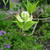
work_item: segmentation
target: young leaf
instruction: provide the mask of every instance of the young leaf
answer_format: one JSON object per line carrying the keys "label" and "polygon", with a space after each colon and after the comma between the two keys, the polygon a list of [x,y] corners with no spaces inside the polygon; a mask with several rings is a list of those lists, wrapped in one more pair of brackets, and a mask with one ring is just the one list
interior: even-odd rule
{"label": "young leaf", "polygon": [[23,22],[15,21],[13,22],[16,22],[19,28],[23,29]]}
{"label": "young leaf", "polygon": [[29,21],[25,23],[24,22],[23,30],[25,31],[30,29],[33,25],[37,23],[37,21]]}
{"label": "young leaf", "polygon": [[16,18],[19,22],[23,22],[22,18],[17,14],[15,17],[16,17]]}
{"label": "young leaf", "polygon": [[37,3],[38,5],[39,1],[36,3],[32,3],[28,1],[27,4],[24,4],[26,8],[29,13],[32,13],[36,11]]}
{"label": "young leaf", "polygon": [[6,6],[8,2],[8,0],[5,2],[5,0],[3,0],[4,5]]}

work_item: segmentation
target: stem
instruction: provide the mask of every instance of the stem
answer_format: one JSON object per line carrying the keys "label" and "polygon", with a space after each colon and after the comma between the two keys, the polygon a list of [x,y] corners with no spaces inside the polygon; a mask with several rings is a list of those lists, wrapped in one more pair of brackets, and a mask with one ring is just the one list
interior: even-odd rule
{"label": "stem", "polygon": [[36,20],[46,20],[50,19],[50,17],[46,18],[34,18],[33,21]]}
{"label": "stem", "polygon": [[[32,34],[27,35],[30,36],[34,34],[36,28],[38,23],[36,23],[33,29]],[[39,23],[39,20],[38,21]]]}

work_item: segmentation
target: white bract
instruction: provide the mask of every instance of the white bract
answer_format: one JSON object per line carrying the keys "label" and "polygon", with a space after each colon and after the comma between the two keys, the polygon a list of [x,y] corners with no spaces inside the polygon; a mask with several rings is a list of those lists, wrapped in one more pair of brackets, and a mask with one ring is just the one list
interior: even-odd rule
{"label": "white bract", "polygon": [[18,27],[24,31],[26,31],[30,29],[33,25],[34,24],[38,23],[36,22],[38,21],[32,21],[33,17],[32,19],[32,15],[31,15],[26,11],[24,11],[20,14],[16,14],[16,16],[15,16],[17,20],[18,21],[13,21],[17,23]]}
{"label": "white bract", "polygon": [[16,16],[17,20],[20,22],[25,22],[32,21],[32,14],[31,17],[27,11],[23,11],[21,14],[21,17],[18,13]]}
{"label": "white bract", "polygon": [[28,12],[27,11],[23,11],[21,14],[22,19],[25,21],[27,21],[28,20],[30,16]]}
{"label": "white bract", "polygon": [[19,15],[18,14],[15,16],[16,18],[19,22],[23,22],[23,21]]}

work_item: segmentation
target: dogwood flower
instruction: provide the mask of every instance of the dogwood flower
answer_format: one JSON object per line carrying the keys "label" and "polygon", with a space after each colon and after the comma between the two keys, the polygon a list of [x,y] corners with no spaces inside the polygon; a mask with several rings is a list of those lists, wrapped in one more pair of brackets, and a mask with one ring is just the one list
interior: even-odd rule
{"label": "dogwood flower", "polygon": [[32,15],[28,15],[30,14],[26,11],[22,11],[24,12],[21,12],[21,17],[19,14],[15,14],[17,15],[15,16],[18,21],[21,22],[25,22],[32,21]]}
{"label": "dogwood flower", "polygon": [[22,19],[26,21],[27,21],[30,15],[29,14],[27,11],[23,11],[21,14]]}

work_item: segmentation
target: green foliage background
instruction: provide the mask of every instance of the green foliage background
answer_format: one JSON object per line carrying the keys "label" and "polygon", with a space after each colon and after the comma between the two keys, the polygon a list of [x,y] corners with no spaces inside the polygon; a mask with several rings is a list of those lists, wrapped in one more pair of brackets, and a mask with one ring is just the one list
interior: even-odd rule
{"label": "green foliage background", "polygon": [[[22,33],[21,30],[18,28],[18,26],[16,25],[16,23],[14,23],[12,21],[15,21],[16,20],[14,16],[12,16],[13,18],[11,18],[6,20],[6,19],[3,19],[9,16],[9,15],[4,12],[3,14],[3,11],[2,12],[0,12],[0,30],[3,30],[6,31],[6,34],[2,36],[0,36],[0,48],[2,48],[2,50],[45,50],[45,47],[46,47],[46,42],[47,42],[47,40],[50,38],[50,23],[49,20],[45,20],[43,21],[43,20],[42,21],[40,20],[34,33],[32,36],[24,36],[21,34]],[[44,13],[40,16],[40,18],[49,18],[50,17],[50,6],[48,4],[44,3],[45,5],[44,6],[42,6],[43,9],[44,9]],[[11,45],[11,48],[4,48],[4,44],[10,44]],[[31,27],[32,28],[27,31],[25,33],[31,34],[33,27],[35,26],[33,25],[33,27]],[[40,1],[40,3],[39,4],[42,3],[43,4],[43,2],[46,2],[44,1],[42,2]],[[23,7],[22,5],[18,7]],[[23,2],[20,3],[20,4],[23,4]],[[44,7],[47,5],[47,8]],[[26,0],[23,0],[26,1]],[[39,18],[39,17],[36,17]],[[34,2],[34,0],[33,1]],[[31,2],[31,1],[30,1]],[[40,7],[41,7],[41,6]],[[25,7],[24,8],[25,8]],[[31,9],[31,8],[30,9]],[[20,31],[19,31],[20,30]],[[6,37],[6,38],[5,37]]]}

